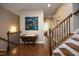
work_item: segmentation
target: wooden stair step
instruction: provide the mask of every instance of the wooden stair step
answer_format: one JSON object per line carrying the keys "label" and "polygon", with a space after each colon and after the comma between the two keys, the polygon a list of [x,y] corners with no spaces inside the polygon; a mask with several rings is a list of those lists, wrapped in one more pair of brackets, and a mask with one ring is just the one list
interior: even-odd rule
{"label": "wooden stair step", "polygon": [[79,41],[79,38],[70,38],[77,41]]}
{"label": "wooden stair step", "polygon": [[73,56],[75,55],[71,53],[68,49],[64,48],[59,48],[62,53],[66,56]]}
{"label": "wooden stair step", "polygon": [[65,44],[72,48],[78,52],[79,52],[79,46],[76,45],[72,43],[67,43]]}
{"label": "wooden stair step", "polygon": [[73,35],[74,35],[74,33],[70,33],[69,35],[64,37],[64,39],[68,39],[69,38]]}
{"label": "wooden stair step", "polygon": [[6,55],[6,51],[0,51],[0,56],[5,56]]}
{"label": "wooden stair step", "polygon": [[61,56],[61,54],[57,52],[53,53],[54,56]]}

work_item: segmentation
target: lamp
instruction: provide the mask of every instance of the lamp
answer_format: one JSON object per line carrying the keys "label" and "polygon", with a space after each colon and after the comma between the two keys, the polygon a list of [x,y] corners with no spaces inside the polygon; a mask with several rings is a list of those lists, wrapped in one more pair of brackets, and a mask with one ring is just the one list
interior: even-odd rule
{"label": "lamp", "polygon": [[9,31],[12,33],[12,32],[16,32],[17,30],[16,26],[11,26]]}
{"label": "lamp", "polygon": [[51,4],[48,4],[48,7],[51,7]]}

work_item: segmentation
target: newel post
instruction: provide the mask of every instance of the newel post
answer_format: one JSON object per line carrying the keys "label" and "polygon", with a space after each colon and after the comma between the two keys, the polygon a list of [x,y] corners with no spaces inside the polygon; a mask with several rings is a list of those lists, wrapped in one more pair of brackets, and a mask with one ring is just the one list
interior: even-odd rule
{"label": "newel post", "polygon": [[9,36],[10,32],[8,30],[7,35],[7,52],[8,54],[10,50],[9,41]]}
{"label": "newel post", "polygon": [[49,55],[52,56],[52,51],[51,40],[51,29],[49,29]]}

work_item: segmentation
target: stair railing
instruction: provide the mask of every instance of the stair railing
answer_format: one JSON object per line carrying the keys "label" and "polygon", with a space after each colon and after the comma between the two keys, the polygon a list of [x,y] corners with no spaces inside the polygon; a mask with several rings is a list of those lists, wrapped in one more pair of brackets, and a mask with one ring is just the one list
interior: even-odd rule
{"label": "stair railing", "polygon": [[58,46],[65,40],[66,40],[66,39],[70,34],[71,36],[71,24],[70,19],[71,21],[72,14],[71,14],[61,22],[54,28],[53,29],[51,32],[52,32],[52,37],[53,49],[54,49]]}
{"label": "stair railing", "polygon": [[[9,45],[12,44],[13,45],[17,45],[17,44],[8,40],[1,37],[0,36],[0,41],[3,42],[5,42],[6,45],[4,45],[2,44],[3,47],[5,47],[5,52],[6,52],[4,56],[7,55],[9,55],[10,47]],[[1,43],[0,45],[1,47]],[[7,47],[7,48],[6,49],[6,47]],[[4,49],[3,50],[4,52]]]}
{"label": "stair railing", "polygon": [[53,50],[60,45],[72,34],[71,31],[71,21],[72,13],[61,22],[56,26],[55,25],[55,29],[54,27],[52,31],[50,28],[49,33],[49,44],[50,42],[49,46],[49,51],[50,49],[49,54],[51,56],[53,51],[51,50]]}
{"label": "stair railing", "polygon": [[[11,46],[13,46],[9,43],[12,42],[14,46],[15,45],[18,45],[19,44],[19,40],[18,43],[14,42],[11,41],[12,38],[11,37],[12,34],[17,34],[18,33],[20,37],[20,35],[21,31],[15,32],[12,33],[8,31],[7,34],[7,50],[8,56],[11,49]],[[21,38],[17,39],[18,40]],[[13,40],[14,40],[14,39],[13,38]]]}

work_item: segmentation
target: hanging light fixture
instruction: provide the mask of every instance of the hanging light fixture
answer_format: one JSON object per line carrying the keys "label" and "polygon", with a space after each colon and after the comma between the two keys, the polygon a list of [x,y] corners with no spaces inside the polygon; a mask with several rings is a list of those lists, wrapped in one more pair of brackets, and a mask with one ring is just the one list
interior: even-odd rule
{"label": "hanging light fixture", "polygon": [[51,4],[48,4],[48,7],[51,7]]}

